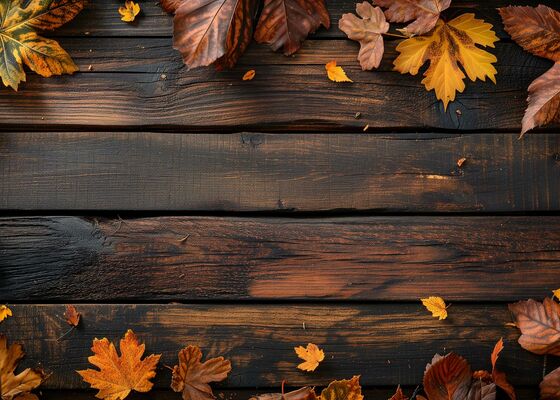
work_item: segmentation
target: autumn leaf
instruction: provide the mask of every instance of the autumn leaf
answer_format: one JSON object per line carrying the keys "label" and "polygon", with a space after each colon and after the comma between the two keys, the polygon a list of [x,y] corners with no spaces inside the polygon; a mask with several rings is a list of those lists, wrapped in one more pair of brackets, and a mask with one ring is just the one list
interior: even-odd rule
{"label": "autumn leaf", "polygon": [[424,389],[427,395],[429,400],[438,400],[461,399],[466,398],[471,386],[471,369],[467,361],[463,358],[453,353],[450,353],[445,356],[435,355],[431,363],[427,365],[423,380]]}
{"label": "autumn leaf", "polygon": [[314,389],[311,387],[302,387],[302,388],[286,393],[267,393],[254,396],[248,400],[316,400],[316,395]]}
{"label": "autumn leaf", "polygon": [[395,394],[388,400],[408,400],[408,397],[405,396],[400,386],[400,384],[397,388]]}
{"label": "autumn leaf", "polygon": [[336,82],[352,82],[352,81],[346,74],[342,67],[336,65],[338,64],[334,60],[329,62],[325,65],[326,72],[327,70],[327,75],[330,80]]}
{"label": "autumn leaf", "polygon": [[12,312],[10,308],[6,305],[0,305],[0,322],[1,322],[7,318],[12,316]]}
{"label": "autumn leaf", "polygon": [[183,400],[209,400],[215,398],[211,388],[207,383],[214,382],[219,382],[225,379],[231,370],[231,363],[222,357],[218,357],[207,360],[201,364],[202,353],[199,347],[195,346],[187,346],[178,353],[179,364],[173,367],[173,373],[171,387],[175,392],[182,392],[182,396]]}
{"label": "autumn leaf", "polygon": [[[394,60],[395,69],[403,74],[408,73],[415,76],[424,63],[429,59],[430,65],[424,74],[422,82],[428,91],[435,90],[436,97],[443,101],[445,110],[451,101],[455,100],[456,92],[462,93],[465,88],[464,78],[466,74],[473,82],[477,79],[484,81],[488,78],[495,83],[497,71],[493,65],[497,60],[495,56],[475,46],[478,45],[493,47],[498,38],[492,30],[492,25],[475,18],[473,14],[464,14],[448,22],[438,21],[435,28],[429,35],[410,38],[400,43],[396,49],[401,54]],[[463,70],[459,67],[459,63],[463,66]]]}
{"label": "autumn leaf", "polygon": [[553,297],[556,297],[559,301],[560,299],[560,288],[552,291],[553,295]]}
{"label": "autumn leaf", "polygon": [[24,356],[23,347],[19,344],[11,344],[8,348],[6,335],[0,335],[0,398],[7,400],[14,400],[26,399],[30,400],[38,398],[30,392],[41,384],[45,377],[44,372],[40,370],[28,368],[16,375],[14,373],[18,363]]}
{"label": "autumn leaf", "polygon": [[500,354],[504,348],[503,338],[501,338],[496,344],[491,354],[492,374],[491,376],[494,383],[503,390],[504,390],[511,400],[516,400],[516,396],[514,387],[508,382],[505,372],[500,371],[496,368],[496,364]]}
{"label": "autumn leaf", "polygon": [[100,370],[89,369],[77,371],[92,388],[100,389],[95,397],[106,400],[124,400],[132,390],[139,392],[149,392],[154,384],[149,380],[155,377],[155,369],[162,355],[151,355],[142,360],[146,345],[140,344],[134,332],[129,329],[120,343],[121,356],[119,356],[115,347],[107,338],[93,340],[92,351],[95,355],[89,357],[88,361]]}
{"label": "autumn leaf", "polygon": [[440,297],[435,296],[431,296],[427,298],[421,299],[423,305],[431,312],[433,317],[439,318],[439,320],[443,320],[447,318],[447,307],[444,300]]}
{"label": "autumn leaf", "polygon": [[78,326],[80,321],[81,315],[76,309],[73,305],[66,305],[66,310],[64,314],[64,317],[66,321],[69,325],[73,327],[77,327]]}
{"label": "autumn leaf", "polygon": [[363,400],[363,396],[361,391],[361,387],[359,381],[360,376],[355,376],[349,380],[337,380],[330,383],[327,388],[322,391],[320,396],[320,400]]}
{"label": "autumn leaf", "polygon": [[426,33],[435,27],[441,12],[450,7],[451,0],[374,0],[374,3],[386,9],[385,14],[389,22],[402,23],[415,20],[401,31],[407,36],[418,35]]}
{"label": "autumn leaf", "polygon": [[314,371],[318,366],[320,362],[324,360],[324,352],[316,345],[312,343],[308,343],[307,347],[305,349],[303,346],[295,347],[294,349],[299,358],[303,359],[305,361],[296,367],[304,371]]}
{"label": "autumn leaf", "polygon": [[125,3],[124,8],[123,6],[119,7],[118,11],[121,16],[121,20],[125,22],[132,22],[134,21],[136,16],[140,13],[140,5],[131,0],[126,0]]}
{"label": "autumn leaf", "polygon": [[521,301],[513,304],[509,304],[509,310],[513,313],[516,323],[522,334],[518,340],[519,343],[523,348],[536,354],[550,354],[560,356],[560,305],[550,298],[545,298],[543,304],[534,300]]}
{"label": "autumn leaf", "polygon": [[[0,1],[0,15],[2,15],[0,26],[0,75],[5,86],[9,86],[17,91],[20,82],[27,80],[23,67],[24,62],[33,71],[42,76],[48,77],[65,73],[71,74],[79,69],[67,53],[55,40],[43,38],[37,34],[35,30],[53,30],[74,18],[84,8],[84,0],[31,0],[26,2],[14,1]],[[20,8],[22,4],[26,4],[25,8]]]}
{"label": "autumn leaf", "polygon": [[256,74],[256,71],[254,70],[249,70],[243,75],[242,80],[244,81],[248,81],[253,80]]}
{"label": "autumn leaf", "polygon": [[496,384],[489,382],[485,382],[481,380],[476,380],[472,382],[472,383],[466,398],[466,400],[496,400]]}
{"label": "autumn leaf", "polygon": [[364,2],[356,4],[356,12],[359,17],[351,13],[343,14],[339,22],[339,29],[345,33],[349,39],[360,42],[360,50],[358,55],[358,59],[363,70],[370,70],[379,66],[384,53],[384,44],[382,34],[389,30],[389,26],[382,11],[379,7],[374,7],[368,2]]}
{"label": "autumn leaf", "polygon": [[560,368],[557,368],[545,376],[540,384],[540,400],[556,400],[560,399]]}
{"label": "autumn leaf", "polygon": [[330,26],[330,18],[324,0],[264,0],[264,4],[260,19],[255,32],[255,40],[260,43],[268,44],[275,51],[283,47],[284,55],[291,55],[298,51],[302,43],[310,33],[315,32],[322,24],[327,30]]}

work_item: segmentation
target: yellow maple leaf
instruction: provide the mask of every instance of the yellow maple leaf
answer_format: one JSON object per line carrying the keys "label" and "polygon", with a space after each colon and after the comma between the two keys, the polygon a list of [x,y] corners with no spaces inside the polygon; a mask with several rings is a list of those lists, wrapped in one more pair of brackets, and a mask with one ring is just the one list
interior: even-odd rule
{"label": "yellow maple leaf", "polygon": [[136,16],[140,13],[140,5],[137,3],[135,3],[131,0],[126,0],[125,3],[124,8],[123,6],[119,7],[118,11],[121,16],[121,20],[125,22],[132,22],[134,21]]}
{"label": "yellow maple leaf", "polygon": [[[560,299],[560,288],[552,291],[553,295],[553,297],[556,297],[559,301]],[[0,321],[1,319],[1,314],[0,315]],[[1,313],[1,308],[0,307],[0,311]]]}
{"label": "yellow maple leaf", "polygon": [[439,318],[439,320],[443,320],[447,318],[447,307],[444,300],[440,297],[435,296],[431,296],[427,298],[421,299],[423,305],[431,312],[433,317]]}
{"label": "yellow maple leaf", "polygon": [[360,376],[355,376],[349,380],[339,380],[331,382],[321,393],[319,400],[363,400],[363,396],[361,391],[361,387],[359,381]]}
{"label": "yellow maple leaf", "polygon": [[321,361],[323,361],[325,356],[323,351],[316,345],[312,343],[308,343],[307,347],[305,349],[303,346],[295,347],[294,349],[299,358],[305,361],[296,367],[302,370],[311,372],[315,370],[318,366]]}
{"label": "yellow maple leaf", "polygon": [[352,81],[346,74],[342,67],[338,66],[337,67],[337,62],[333,60],[333,61],[328,62],[325,66],[325,68],[327,72],[328,77],[331,81],[338,82],[352,82]]}
{"label": "yellow maple leaf", "polygon": [[5,305],[1,305],[0,308],[0,322],[1,322],[7,318],[12,316],[12,312],[10,308],[9,308]]}
{"label": "yellow maple leaf", "polygon": [[145,344],[140,344],[135,334],[129,329],[120,343],[121,356],[119,356],[115,347],[107,338],[93,340],[92,351],[95,355],[89,357],[88,361],[99,368],[99,371],[91,369],[77,371],[88,384],[92,387],[99,390],[95,397],[106,400],[124,400],[132,390],[139,392],[149,392],[154,384],[149,380],[156,376],[155,369],[161,355],[151,355],[143,360],[141,358],[145,351]]}
{"label": "yellow maple leaf", "polygon": [[497,71],[492,64],[497,62],[497,58],[492,54],[475,46],[478,45],[494,47],[494,43],[499,40],[492,29],[492,25],[475,18],[473,14],[468,13],[460,16],[447,23],[439,20],[433,31],[427,36],[418,36],[405,40],[397,46],[396,50],[400,53],[394,62],[395,69],[403,74],[408,73],[415,76],[424,63],[429,60],[431,64],[424,74],[422,82],[428,91],[435,90],[436,97],[443,101],[445,110],[451,101],[455,100],[456,92],[463,92],[465,88],[465,72],[471,81],[478,79],[484,81],[488,78],[495,83]]}

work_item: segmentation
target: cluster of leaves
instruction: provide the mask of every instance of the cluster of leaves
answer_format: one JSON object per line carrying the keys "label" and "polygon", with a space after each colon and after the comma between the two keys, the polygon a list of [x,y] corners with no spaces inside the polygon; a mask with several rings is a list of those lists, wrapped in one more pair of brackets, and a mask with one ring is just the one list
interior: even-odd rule
{"label": "cluster of leaves", "polygon": [[[552,298],[545,298],[542,303],[531,299],[526,301],[521,301],[508,306],[515,319],[516,325],[522,333],[518,341],[521,346],[525,349],[536,354],[560,356],[560,305]],[[559,367],[546,375],[540,385],[541,400],[556,400],[560,399],[560,369]],[[556,297],[559,294],[560,290],[555,292]]]}
{"label": "cluster of leaves", "polygon": [[308,35],[322,25],[327,28],[330,26],[330,18],[323,0],[265,0],[259,20],[255,22],[255,16],[260,0],[162,0],[161,4],[165,11],[175,14],[173,22],[173,45],[182,55],[185,64],[190,68],[215,64],[218,69],[233,67],[250,43],[253,36],[257,42],[268,44],[274,50],[283,49],[284,54],[289,55],[294,54]]}

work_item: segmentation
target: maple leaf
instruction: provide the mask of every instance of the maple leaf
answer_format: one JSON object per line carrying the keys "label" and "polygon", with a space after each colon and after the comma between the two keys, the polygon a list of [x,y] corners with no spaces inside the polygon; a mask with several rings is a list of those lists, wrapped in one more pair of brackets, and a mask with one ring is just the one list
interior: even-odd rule
{"label": "maple leaf", "polygon": [[338,64],[334,60],[329,62],[325,65],[326,72],[327,70],[327,75],[330,80],[336,82],[352,82],[352,81],[346,74],[342,67],[336,65]]}
{"label": "maple leaf", "polygon": [[425,34],[435,27],[441,12],[450,7],[451,0],[373,0],[377,5],[386,8],[385,14],[389,22],[402,23],[416,20],[400,31],[407,36]]}
{"label": "maple leaf", "polygon": [[254,396],[248,400],[316,400],[316,395],[314,389],[311,387],[302,387],[302,388],[286,393],[267,393]]}
{"label": "maple leaf", "polygon": [[284,55],[291,55],[298,51],[302,43],[308,35],[316,30],[322,25],[328,29],[330,26],[330,19],[329,14],[325,6],[324,0],[264,0],[264,4],[260,19],[255,32],[255,40],[260,43],[268,44],[275,51],[283,47]]}
{"label": "maple leaf", "polygon": [[[477,79],[485,81],[487,77],[496,84],[495,76],[497,72],[493,64],[498,61],[495,56],[475,46],[478,45],[494,47],[494,43],[499,40],[492,30],[492,25],[475,18],[473,14],[464,14],[447,23],[439,20],[434,30],[427,36],[414,37],[403,41],[396,48],[400,54],[394,61],[395,69],[403,74],[408,73],[415,76],[419,71],[420,67],[429,59],[430,65],[424,74],[422,82],[428,91],[435,89],[436,97],[443,101],[445,110],[450,101],[454,101],[457,91],[461,93],[465,88],[464,78],[466,74],[473,82]],[[459,67],[459,62],[463,66],[463,71]]]}
{"label": "maple leaf", "polygon": [[389,30],[389,26],[382,11],[379,7],[374,7],[368,2],[365,2],[356,4],[356,12],[360,18],[351,13],[343,14],[339,22],[339,29],[346,33],[349,39],[360,42],[360,50],[358,55],[358,59],[363,70],[369,70],[379,67],[384,51],[384,43],[382,35]]}
{"label": "maple leaf", "polygon": [[397,388],[395,394],[388,400],[408,400],[408,397],[405,396],[400,386],[400,384]]}
{"label": "maple leaf", "polygon": [[[20,82],[27,80],[23,67],[23,62],[33,71],[42,76],[48,77],[65,73],[71,74],[79,69],[67,53],[56,41],[39,36],[35,30],[53,30],[74,18],[84,8],[84,0],[31,0],[26,2],[1,0],[0,5],[0,75],[5,86],[9,86],[17,91]],[[20,8],[22,4],[26,4],[25,8]]]}
{"label": "maple leaf", "polygon": [[141,360],[145,350],[145,344],[140,344],[135,334],[129,329],[120,341],[120,348],[121,356],[118,355],[115,346],[106,338],[93,340],[92,351],[95,355],[89,357],[88,361],[100,370],[89,369],[77,371],[92,388],[99,389],[95,397],[106,400],[124,400],[132,390],[139,392],[149,392],[154,384],[149,380],[156,376],[155,369],[161,355],[151,355]]}
{"label": "maple leaf", "polygon": [[121,20],[125,22],[132,22],[134,21],[136,16],[140,13],[140,5],[137,3],[135,3],[131,0],[126,0],[125,3],[124,8],[123,6],[119,7],[118,11],[121,16]]}
{"label": "maple leaf", "polygon": [[500,371],[496,368],[496,364],[500,354],[504,348],[503,338],[501,338],[496,344],[491,354],[492,373],[491,376],[493,382],[499,387],[504,390],[511,400],[516,400],[515,391],[513,387],[508,381],[505,372]]}
{"label": "maple leaf", "polygon": [[225,379],[231,370],[231,363],[222,357],[218,357],[207,360],[201,364],[202,353],[199,347],[195,346],[187,346],[178,352],[179,364],[173,367],[173,373],[171,387],[175,392],[182,392],[182,396],[183,400],[209,400],[215,398],[211,388],[207,383],[214,382],[219,382]]}
{"label": "maple leaf", "polygon": [[41,384],[45,377],[43,371],[34,369],[28,368],[16,375],[14,372],[19,362],[24,357],[23,347],[19,344],[11,344],[8,348],[7,343],[7,337],[0,334],[0,398],[4,400],[10,400],[37,399],[37,397],[29,392],[36,388]]}
{"label": "maple leaf", "polygon": [[360,376],[355,376],[349,380],[337,380],[330,383],[327,388],[323,389],[320,396],[320,400],[363,400],[363,396],[361,391],[361,387],[359,383]]}
{"label": "maple leaf", "polygon": [[560,399],[560,368],[557,368],[545,376],[540,384],[540,400],[556,400]]}
{"label": "maple leaf", "polygon": [[530,299],[526,301],[521,301],[513,304],[509,304],[509,310],[513,313],[516,323],[522,334],[518,340],[519,343],[523,348],[536,354],[545,354],[560,355],[560,305],[550,298],[545,298],[543,303]]}
{"label": "maple leaf", "polygon": [[433,317],[439,318],[439,320],[443,320],[447,318],[447,307],[444,300],[440,297],[435,296],[431,296],[427,298],[421,299],[423,305],[431,312]]}
{"label": "maple leaf", "polygon": [[468,394],[471,387],[471,369],[467,361],[463,358],[453,353],[450,353],[445,356],[435,355],[431,362],[427,365],[423,380],[424,389],[427,395],[429,400],[465,399]]}
{"label": "maple leaf", "polygon": [[242,80],[244,81],[248,81],[253,80],[256,74],[256,71],[254,70],[249,70],[243,75]]}
{"label": "maple leaf", "polygon": [[64,317],[66,321],[69,325],[73,327],[77,327],[78,326],[80,321],[81,315],[76,309],[73,305],[66,305],[66,310],[64,314]]}
{"label": "maple leaf", "polygon": [[0,322],[1,322],[7,318],[12,316],[12,312],[10,308],[8,306],[4,305],[0,305]]}
{"label": "maple leaf", "polygon": [[307,347],[305,349],[303,346],[295,347],[294,349],[299,358],[305,361],[296,367],[304,371],[314,371],[318,366],[320,362],[324,360],[324,352],[316,345],[312,343],[308,343]]}

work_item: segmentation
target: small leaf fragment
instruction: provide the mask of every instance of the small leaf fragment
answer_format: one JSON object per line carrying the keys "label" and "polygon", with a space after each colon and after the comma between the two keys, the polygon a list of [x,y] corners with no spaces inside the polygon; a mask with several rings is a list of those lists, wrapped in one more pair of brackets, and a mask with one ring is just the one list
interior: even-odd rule
{"label": "small leaf fragment", "polygon": [[6,305],[0,305],[0,322],[1,322],[7,318],[12,316],[13,315],[11,309]]}
{"label": "small leaf fragment", "polygon": [[242,78],[243,81],[249,81],[253,80],[256,74],[256,71],[253,69],[251,69],[244,74]]}
{"label": "small leaf fragment", "polygon": [[408,400],[408,397],[404,395],[404,394],[400,386],[400,384],[397,388],[395,394],[388,400]]}
{"label": "small leaf fragment", "polygon": [[427,298],[421,299],[423,305],[431,312],[433,317],[439,318],[439,320],[443,320],[447,318],[447,306],[442,298],[437,296],[431,296]]}
{"label": "small leaf fragment", "polygon": [[546,375],[543,380],[540,384],[540,400],[558,400],[560,397],[560,368],[556,368],[556,369]]}
{"label": "small leaf fragment", "polygon": [[38,398],[30,392],[41,384],[45,378],[45,373],[41,370],[28,368],[17,374],[13,374],[24,355],[23,347],[19,344],[11,344],[8,348],[7,341],[7,336],[0,334],[0,398],[8,400],[33,399]]}
{"label": "small leaf fragment", "polygon": [[299,389],[286,393],[266,393],[254,396],[248,400],[317,400],[314,388],[307,386],[309,387],[303,387]]}
{"label": "small leaf fragment", "polygon": [[121,20],[125,22],[132,22],[134,21],[136,16],[140,13],[140,5],[131,0],[126,0],[124,6],[119,7],[118,11],[121,16]]}
{"label": "small leaf fragment", "polygon": [[404,35],[409,36],[420,35],[428,32],[434,28],[440,16],[441,12],[450,7],[451,0],[374,0],[374,3],[382,7],[387,8],[385,15],[390,22],[402,23],[412,21],[408,26],[403,29],[399,29]]}
{"label": "small leaf fragment", "polygon": [[328,62],[325,66],[325,68],[327,72],[328,77],[331,81],[338,82],[353,82],[346,74],[342,67],[338,66],[337,67],[337,62],[333,60],[333,61]]}
{"label": "small leaf fragment", "polygon": [[310,372],[315,370],[318,367],[319,363],[323,361],[325,356],[323,351],[316,345],[312,343],[308,343],[307,347],[305,349],[303,346],[295,347],[294,349],[299,358],[303,359],[305,361],[296,367],[301,370]]}

